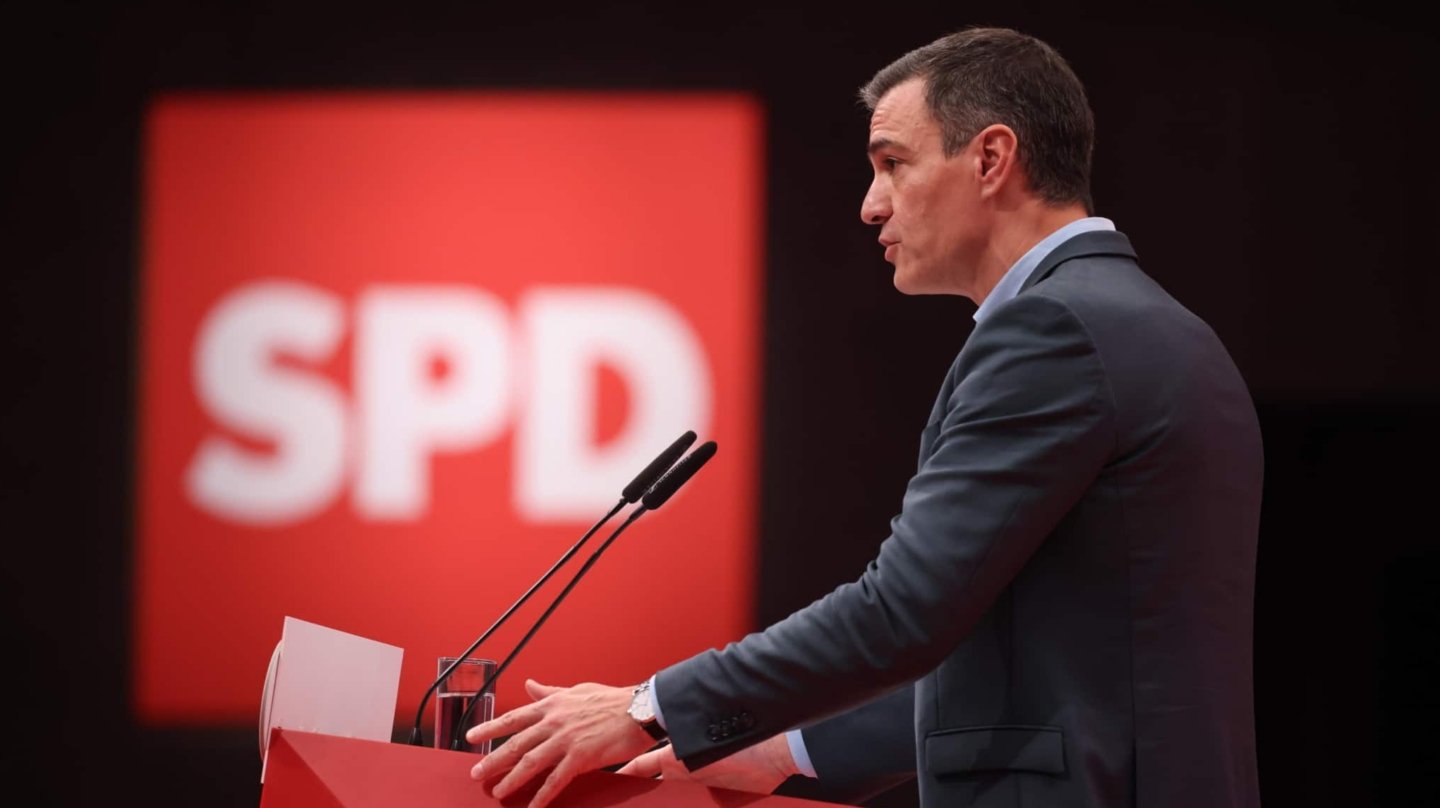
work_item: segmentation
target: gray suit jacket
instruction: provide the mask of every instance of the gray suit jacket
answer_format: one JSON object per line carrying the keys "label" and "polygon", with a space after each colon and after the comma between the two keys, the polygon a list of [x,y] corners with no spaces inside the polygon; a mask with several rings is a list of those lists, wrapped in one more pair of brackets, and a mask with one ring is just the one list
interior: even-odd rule
{"label": "gray suit jacket", "polygon": [[920,464],[877,557],[859,578],[764,631],[660,671],[655,686],[676,754],[694,769],[787,729],[836,716],[805,731],[820,778],[858,787],[893,781],[905,759],[894,753],[896,737],[913,742],[913,765],[924,806],[1133,806],[1173,808],[1258,805],[1252,701],[1252,601],[1262,473],[1259,425],[1245,384],[1214,332],[1141,271],[1127,237],[1111,231],[1077,235],[1050,253],[1019,294],[981,321],[954,362],[921,439]]}

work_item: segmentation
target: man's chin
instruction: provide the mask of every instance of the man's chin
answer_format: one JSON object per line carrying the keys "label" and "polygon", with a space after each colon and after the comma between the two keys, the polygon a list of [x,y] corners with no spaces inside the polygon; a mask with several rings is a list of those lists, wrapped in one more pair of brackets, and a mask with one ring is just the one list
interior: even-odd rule
{"label": "man's chin", "polygon": [[910,269],[897,266],[892,277],[892,282],[897,291],[909,296],[930,295],[956,295],[969,296],[950,287],[932,274],[918,273]]}
{"label": "man's chin", "polygon": [[907,295],[919,295],[932,293],[932,290],[927,289],[911,274],[898,267],[894,271],[892,279],[893,284],[897,291]]}

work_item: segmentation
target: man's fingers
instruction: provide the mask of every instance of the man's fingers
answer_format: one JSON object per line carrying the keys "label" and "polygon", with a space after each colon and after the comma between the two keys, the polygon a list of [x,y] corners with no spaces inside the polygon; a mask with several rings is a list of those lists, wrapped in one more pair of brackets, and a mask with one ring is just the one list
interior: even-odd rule
{"label": "man's fingers", "polygon": [[661,765],[662,755],[668,751],[667,749],[659,749],[640,755],[615,772],[619,774],[647,778],[653,778],[661,773]]}
{"label": "man's fingers", "polygon": [[530,802],[529,808],[543,808],[562,792],[565,787],[576,777],[580,770],[580,766],[574,763],[574,756],[566,756],[551,772]]}
{"label": "man's fingers", "polygon": [[533,725],[543,717],[543,712],[531,704],[510,711],[501,716],[490,721],[480,723],[468,730],[465,735],[467,742],[474,744],[506,735],[513,735]]}
{"label": "man's fingers", "polygon": [[493,779],[515,767],[520,760],[535,747],[547,739],[545,734],[532,728],[511,737],[472,768],[472,779]]}
{"label": "man's fingers", "polygon": [[544,685],[532,679],[527,679],[524,686],[527,693],[534,701],[538,701],[552,694],[565,690],[566,688],[555,686]]}
{"label": "man's fingers", "polygon": [[631,690],[587,683],[573,688],[555,688],[527,680],[526,689],[537,701],[477,727],[466,736],[479,741],[510,732],[510,738],[472,768],[471,777],[484,782],[484,788],[499,800],[511,797],[551,769],[559,769],[560,775],[549,780],[549,789],[537,805],[551,800],[575,775],[607,764],[626,761],[645,751],[647,736],[623,713],[631,698]]}
{"label": "man's fingers", "polygon": [[[560,744],[551,739],[525,752],[513,765],[508,774],[492,787],[491,794],[495,799],[503,799],[521,788],[535,776],[556,764],[565,753]],[[496,773],[487,767],[486,776],[492,776]]]}

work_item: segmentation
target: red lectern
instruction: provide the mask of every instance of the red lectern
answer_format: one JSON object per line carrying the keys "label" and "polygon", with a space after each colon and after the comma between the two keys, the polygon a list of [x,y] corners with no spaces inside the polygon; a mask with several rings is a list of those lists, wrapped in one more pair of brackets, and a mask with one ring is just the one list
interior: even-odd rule
{"label": "red lectern", "polygon": [[[499,801],[487,795],[468,772],[481,755],[445,750],[346,738],[277,728],[272,730],[260,808],[394,808],[398,806],[424,808],[524,806],[534,790]],[[651,806],[655,808],[724,807],[794,808],[835,804],[705,787],[690,783],[645,779],[594,771],[576,778],[553,804],[557,808],[582,808],[586,806]]]}

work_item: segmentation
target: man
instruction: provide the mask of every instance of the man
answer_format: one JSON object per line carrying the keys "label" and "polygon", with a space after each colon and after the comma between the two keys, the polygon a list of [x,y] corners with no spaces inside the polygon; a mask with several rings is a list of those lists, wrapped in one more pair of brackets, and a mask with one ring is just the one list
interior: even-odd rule
{"label": "man", "polygon": [[537,701],[472,730],[470,738],[513,736],[473,771],[503,797],[550,769],[531,805],[544,805],[578,772],[636,758],[667,732],[672,746],[634,760],[624,771],[766,790],[801,768],[858,795],[915,774],[924,806],[1138,806],[1172,808],[1258,805],[1251,678],[1252,597],[1262,469],[1261,441],[1252,404],[1240,374],[1214,333],[1142,272],[1127,238],[1090,213],[1089,177],[1094,123],[1081,84],[1058,54],[1039,40],[1005,29],[968,29],[909,53],[877,74],[861,93],[872,110],[869,150],[874,176],[860,215],[876,226],[899,291],[964,295],[979,304],[975,328],[944,382],[921,442],[920,463],[887,539],[860,578],[760,633],[671,666],[637,689],[587,684],[565,689],[526,684]]}

